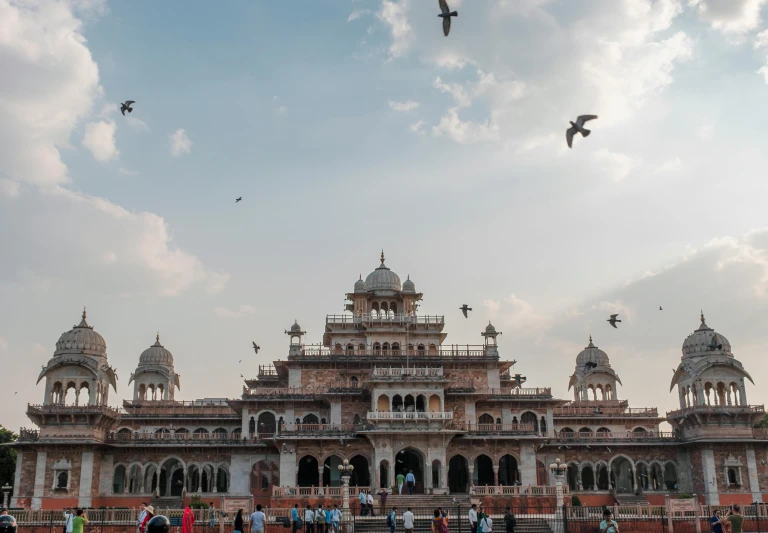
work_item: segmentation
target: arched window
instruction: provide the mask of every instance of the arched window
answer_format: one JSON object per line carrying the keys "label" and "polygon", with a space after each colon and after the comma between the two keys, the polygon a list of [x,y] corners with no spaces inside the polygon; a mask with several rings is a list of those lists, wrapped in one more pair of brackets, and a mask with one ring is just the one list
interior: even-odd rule
{"label": "arched window", "polygon": [[389,354],[389,352],[390,346],[388,342],[384,342],[382,346],[382,354],[385,355],[385,356]]}
{"label": "arched window", "polygon": [[213,433],[214,438],[219,439],[225,439],[228,437],[228,433],[226,429],[221,427],[214,430]]}
{"label": "arched window", "polygon": [[355,414],[353,418],[353,424],[357,425],[361,424],[361,418],[359,414]]}
{"label": "arched window", "polygon": [[381,347],[380,343],[376,342],[373,345],[373,351],[374,355],[381,355]]}
{"label": "arched window", "polygon": [[393,355],[399,355],[400,353],[400,347],[399,343],[395,342],[391,345]]}
{"label": "arched window", "polygon": [[343,349],[341,344],[340,343],[336,343],[335,346],[335,354],[338,355],[342,355],[343,353]]}
{"label": "arched window", "polygon": [[478,422],[481,425],[493,425],[494,421],[493,416],[487,413],[484,413],[479,417]]}
{"label": "arched window", "polygon": [[194,431],[194,438],[200,439],[204,439],[208,437],[209,433],[206,429],[202,428],[199,428]]}
{"label": "arched window", "polygon": [[348,343],[346,349],[346,354],[349,355],[353,355],[354,353],[354,345],[350,343]]}
{"label": "arched window", "polygon": [[[120,494],[124,492],[125,486],[126,471],[126,467],[122,465],[118,465],[114,470],[113,479],[113,494]],[[57,488],[66,488],[66,480],[63,487],[57,482]]]}
{"label": "arched window", "polygon": [[587,427],[582,427],[579,431],[579,437],[583,439],[587,439],[591,437],[592,435],[592,431]]}
{"label": "arched window", "polygon": [[425,354],[425,348],[424,344],[419,344],[417,347],[417,355],[422,356],[426,355]]}
{"label": "arched window", "polygon": [[521,424],[529,425],[533,426],[534,432],[539,433],[539,428],[537,416],[532,412],[528,411],[523,413],[521,417]]}
{"label": "arched window", "polygon": [[[58,473],[57,482],[56,488],[59,489],[67,489],[68,485],[68,473],[66,471]],[[123,475],[124,473],[124,467],[123,469]]]}
{"label": "arched window", "polygon": [[317,416],[313,414],[309,414],[305,415],[302,421],[303,424],[319,424],[319,420]]}

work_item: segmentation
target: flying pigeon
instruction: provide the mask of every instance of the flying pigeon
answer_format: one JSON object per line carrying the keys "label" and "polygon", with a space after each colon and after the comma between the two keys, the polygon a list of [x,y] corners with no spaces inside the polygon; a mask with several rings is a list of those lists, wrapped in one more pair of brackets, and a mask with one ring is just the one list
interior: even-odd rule
{"label": "flying pigeon", "polygon": [[615,328],[617,328],[616,323],[622,321],[615,318],[619,315],[617,314],[612,314],[614,315],[610,315],[610,319],[606,320]]}
{"label": "flying pigeon", "polygon": [[583,115],[578,117],[576,123],[569,121],[572,127],[566,130],[566,137],[569,148],[572,148],[572,144],[573,138],[576,133],[581,133],[583,137],[588,136],[591,132],[591,130],[586,129],[583,127],[584,123],[590,120],[597,119],[597,115]]}
{"label": "flying pigeon", "polygon": [[241,373],[240,376],[242,379],[244,377]]}
{"label": "flying pigeon", "polygon": [[592,361],[589,361],[585,363],[585,366],[587,370],[598,367],[597,366],[597,363]]}
{"label": "flying pigeon", "polygon": [[125,116],[125,112],[128,111],[130,114],[132,111],[132,107],[130,106],[136,102],[128,99],[127,101],[121,104],[121,111],[123,116]]}
{"label": "flying pigeon", "polygon": [[238,197],[236,200],[236,203],[240,202],[242,199],[242,197]]}
{"label": "flying pigeon", "polygon": [[659,308],[659,310],[663,310],[661,305]]}
{"label": "flying pigeon", "polygon": [[722,344],[717,344],[716,341],[716,337],[713,335],[711,342],[708,347],[711,351],[718,350],[722,350]]}
{"label": "flying pigeon", "polygon": [[439,0],[439,5],[442,12],[437,16],[443,18],[443,26],[444,34],[446,37],[449,35],[451,24],[451,18],[449,17],[454,17],[458,16],[457,11],[450,11],[448,6],[446,0]]}
{"label": "flying pigeon", "polygon": [[472,311],[472,308],[468,307],[468,305],[466,304],[464,304],[458,309],[462,310],[463,313],[466,319],[468,316],[467,311]]}
{"label": "flying pigeon", "polygon": [[252,340],[253,347],[255,351],[256,354],[258,354],[259,349],[260,351],[260,346],[259,346],[254,342]]}

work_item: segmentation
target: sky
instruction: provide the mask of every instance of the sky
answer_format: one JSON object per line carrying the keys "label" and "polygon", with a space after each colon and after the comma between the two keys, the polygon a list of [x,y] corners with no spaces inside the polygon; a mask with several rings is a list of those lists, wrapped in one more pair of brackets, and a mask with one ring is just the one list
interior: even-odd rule
{"label": "sky", "polygon": [[[0,0],[0,358],[5,386],[0,388],[1,424],[12,429],[32,426],[24,414],[26,404],[43,401],[43,384],[34,385],[60,334],[78,323],[85,305],[89,322],[106,340],[109,360],[120,378],[111,405],[131,397],[130,374],[157,334],[173,354],[182,385],[176,399],[239,396],[243,377],[255,377],[258,365],[288,356],[287,328],[297,319],[313,343],[321,342],[326,314],[342,313],[345,293],[377,266],[383,248],[387,265],[425,294],[419,313],[446,315],[447,344],[481,344],[480,333],[490,319],[502,333],[499,350],[533,386],[551,386],[555,396],[569,400],[568,379],[591,334],[623,381],[617,394],[637,407],[676,408],[677,396],[668,389],[684,338],[698,327],[701,309],[709,326],[728,338],[735,354],[758,383],[746,390],[751,404],[765,403],[768,302],[768,224],[765,219],[768,105],[768,0],[494,0],[449,2],[460,13],[444,38],[436,2],[424,0],[343,0],[290,3],[257,1],[163,3],[92,0]],[[566,146],[564,131],[579,114],[596,114],[591,135]],[[134,111],[123,118],[118,103],[135,99]],[[612,312],[624,320],[616,330],[605,322]],[[465,302],[474,308],[467,320],[457,308]]]}

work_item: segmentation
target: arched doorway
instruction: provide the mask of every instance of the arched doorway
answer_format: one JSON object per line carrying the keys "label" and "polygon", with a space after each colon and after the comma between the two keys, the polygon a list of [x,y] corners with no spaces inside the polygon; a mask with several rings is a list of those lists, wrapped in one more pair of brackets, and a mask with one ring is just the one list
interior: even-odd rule
{"label": "arched doorway", "polygon": [[582,469],[581,474],[582,484],[583,490],[594,490],[595,486],[594,475],[593,467],[589,465],[585,465]]}
{"label": "arched doorway", "polygon": [[575,463],[570,463],[567,467],[567,480],[570,491],[575,491],[579,490],[578,481],[578,467]]}
{"label": "arched doorway", "polygon": [[474,461],[473,485],[478,486],[494,486],[495,482],[494,480],[493,461],[486,455],[478,455]]}
{"label": "arched doorway", "polygon": [[611,464],[611,482],[617,493],[633,493],[635,488],[634,481],[634,474],[632,466],[629,460],[624,457],[616,457]]}
{"label": "arched doorway", "polygon": [[336,487],[341,485],[341,476],[337,466],[342,465],[342,459],[335,455],[326,458],[324,462],[323,475],[323,485]]}
{"label": "arched doorway", "polygon": [[258,427],[257,431],[259,435],[268,436],[273,436],[275,433],[277,428],[275,415],[270,412],[262,412],[258,417],[258,422],[257,420]]}
{"label": "arched doorway", "polygon": [[381,460],[379,467],[379,488],[386,489],[390,488],[391,486],[389,482],[389,463],[385,460]]}
{"label": "arched doorway", "polygon": [[544,486],[548,484],[548,476],[546,467],[542,461],[537,460],[536,464],[537,472],[537,485]]}
{"label": "arched doorway", "polygon": [[664,484],[667,490],[678,490],[677,470],[675,464],[669,462],[665,464],[664,473]]}
{"label": "arched doorway", "polygon": [[451,494],[465,494],[469,492],[469,480],[468,461],[463,455],[455,455],[449,460],[448,479],[449,490]]}
{"label": "arched doorway", "polygon": [[270,497],[272,492],[272,487],[279,486],[280,482],[278,465],[271,461],[263,460],[254,464],[251,473],[251,493],[256,497]]}
{"label": "arched doorway", "polygon": [[177,459],[172,458],[165,461],[161,467],[159,479],[159,488],[160,496],[180,496],[183,490],[184,471],[183,466]]}
{"label": "arched doorway", "polygon": [[365,487],[371,487],[370,476],[370,471],[368,459],[360,455],[356,455],[350,460],[350,464],[355,467],[350,478],[350,486]]}
{"label": "arched doorway", "polygon": [[537,415],[532,412],[528,411],[523,413],[520,419],[520,423],[533,426],[533,430],[537,435],[539,432],[539,427]]}
{"label": "arched doorway", "polygon": [[597,480],[598,490],[609,490],[609,477],[608,472],[607,465],[603,464],[598,464],[597,469]]}
{"label": "arched doorway", "polygon": [[432,465],[432,488],[441,488],[441,462],[438,460],[433,460]]}
{"label": "arched doorway", "polygon": [[518,462],[514,456],[507,454],[500,459],[499,468],[499,484],[502,486],[511,486],[516,484],[519,480]]}
{"label": "arched doorway", "polygon": [[[424,489],[424,476],[423,461],[420,453],[411,449],[404,449],[397,453],[396,457],[395,468],[396,473],[402,472],[405,476],[410,470],[414,474],[416,481],[414,493],[423,493]],[[404,494],[408,486],[404,486]]]}
{"label": "arched doorway", "polygon": [[300,487],[304,487],[319,486],[319,481],[318,462],[316,458],[310,455],[302,457],[299,461],[299,467],[297,477],[297,485]]}

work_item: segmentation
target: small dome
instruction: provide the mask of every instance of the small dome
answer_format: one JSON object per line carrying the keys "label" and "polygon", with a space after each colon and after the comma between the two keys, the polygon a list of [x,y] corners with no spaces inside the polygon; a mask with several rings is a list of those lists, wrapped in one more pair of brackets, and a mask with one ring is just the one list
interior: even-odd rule
{"label": "small dome", "polygon": [[609,357],[605,352],[594,345],[590,335],[589,344],[583,351],[578,354],[576,361],[576,367],[584,367],[587,362],[594,362],[599,366],[610,367]]}
{"label": "small dome", "polygon": [[293,333],[301,333],[302,331],[300,325],[299,325],[296,320],[292,326],[291,325],[290,332]]}
{"label": "small dome", "polygon": [[354,292],[357,293],[367,292],[368,287],[365,281],[363,281],[361,275],[359,280],[355,282],[354,288]]}
{"label": "small dome", "polygon": [[690,356],[717,354],[724,354],[732,356],[730,343],[725,337],[707,326],[702,312],[700,320],[701,324],[698,329],[688,336],[685,340],[682,347],[683,358]]}
{"label": "small dome", "polygon": [[384,254],[382,250],[380,261],[381,259],[381,265],[368,275],[365,281],[368,290],[384,290],[401,291],[401,284],[399,276],[388,268],[384,263]]}
{"label": "small dome", "polygon": [[81,322],[71,330],[62,334],[56,344],[56,348],[54,356],[80,354],[92,355],[106,357],[106,345],[105,341],[101,335],[94,331],[93,327],[89,326],[86,320],[86,312],[84,308]]}
{"label": "small dome", "polygon": [[496,332],[496,330],[494,326],[489,322],[485,329],[485,334],[495,334]]}
{"label": "small dome", "polygon": [[162,346],[159,341],[159,333],[156,338],[156,342],[142,353],[139,361],[139,365],[149,365],[158,364],[162,365],[173,366],[173,354]]}
{"label": "small dome", "polygon": [[415,293],[415,285],[413,281],[411,281],[409,275],[407,279],[403,284],[402,287],[402,291],[405,292],[411,293]]}

